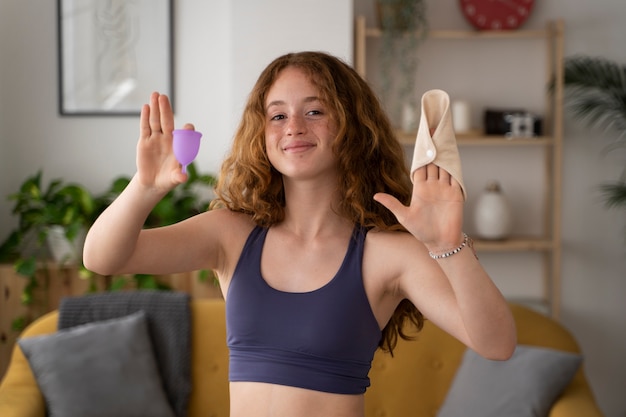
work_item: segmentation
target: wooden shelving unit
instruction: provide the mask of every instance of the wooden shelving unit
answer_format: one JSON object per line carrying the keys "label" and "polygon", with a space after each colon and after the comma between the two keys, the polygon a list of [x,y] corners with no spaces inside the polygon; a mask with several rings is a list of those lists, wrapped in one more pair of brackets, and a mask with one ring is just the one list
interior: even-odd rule
{"label": "wooden shelving unit", "polygon": [[[433,30],[429,32],[427,42],[431,39],[474,42],[484,40],[498,40],[504,42],[512,40],[537,39],[545,42],[548,55],[545,81],[554,80],[552,93],[546,92],[546,113],[543,118],[544,122],[544,136],[536,138],[522,139],[511,139],[501,136],[487,136],[479,132],[467,135],[458,135],[457,140],[460,147],[499,147],[513,150],[528,146],[544,148],[546,192],[544,212],[544,229],[541,236],[533,237],[514,237],[501,241],[490,241],[478,240],[475,244],[478,251],[501,253],[528,252],[538,252],[542,254],[544,292],[541,300],[528,300],[542,305],[551,316],[558,319],[560,311],[561,269],[561,204],[563,120],[563,47],[564,25],[561,20],[549,21],[544,29],[532,30],[498,31]],[[356,20],[355,29],[355,53],[354,62],[355,68],[360,75],[367,79],[367,43],[382,36],[380,29],[366,27],[366,17],[359,16]],[[397,131],[397,138],[404,146],[412,146],[417,132],[408,133]]]}

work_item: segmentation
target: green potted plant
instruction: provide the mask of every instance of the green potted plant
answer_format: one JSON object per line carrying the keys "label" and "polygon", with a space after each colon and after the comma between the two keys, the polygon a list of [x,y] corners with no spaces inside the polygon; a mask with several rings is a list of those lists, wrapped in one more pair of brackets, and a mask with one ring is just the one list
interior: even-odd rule
{"label": "green potted plant", "polygon": [[[92,222],[94,213],[94,198],[85,188],[77,184],[67,183],[59,179],[53,179],[46,187],[42,182],[42,172],[40,171],[23,181],[17,193],[9,195],[8,199],[15,202],[12,213],[18,216],[18,225],[0,246],[0,261],[13,263],[16,272],[28,280],[22,293],[22,304],[33,305],[34,290],[38,285],[36,274],[38,270],[46,272],[45,264],[51,260],[59,264],[80,264],[80,258],[82,238],[88,226]],[[18,330],[27,323],[26,318],[18,318],[13,327]]]}
{"label": "green potted plant", "polygon": [[[418,121],[415,112],[418,108],[415,86],[418,63],[418,48],[420,43],[427,38],[428,30],[427,8],[425,0],[376,0],[376,8],[381,34],[381,45],[380,49],[382,98],[388,104],[395,103],[391,111],[395,114],[400,114],[402,118],[409,117],[414,125]],[[408,130],[411,126],[406,126],[407,122],[403,120],[403,129]]]}
{"label": "green potted plant", "polygon": [[[59,179],[54,179],[45,188],[42,182],[42,172],[40,171],[28,178],[22,183],[18,192],[10,195],[8,199],[15,202],[12,213],[18,216],[19,220],[17,228],[13,231],[0,247],[0,261],[15,261],[18,271],[32,270],[38,261],[48,260],[52,254],[54,261],[61,263],[76,263],[79,259],[79,239],[93,219],[94,211],[94,198],[85,188],[78,184],[66,183]],[[61,254],[53,245],[59,242],[71,251]]]}
{"label": "green potted plant", "polygon": [[[578,55],[566,59],[564,65],[564,99],[566,106],[578,119],[603,132],[604,139],[607,135],[612,138],[606,148],[607,152],[626,147],[626,65],[622,64],[600,57]],[[602,184],[601,188],[607,207],[621,207],[626,209],[626,163],[619,179],[609,183]]]}
{"label": "green potted plant", "polygon": [[[97,216],[120,194],[130,181],[129,177],[121,177],[114,180],[106,192],[98,196],[92,196],[82,185],[65,183],[59,179],[52,180],[45,188],[42,183],[42,173],[40,171],[24,181],[17,192],[8,196],[9,200],[16,201],[12,212],[18,216],[18,225],[0,246],[0,262],[12,263],[17,273],[28,280],[21,295],[21,303],[30,307],[29,313],[14,320],[12,325],[13,331],[20,331],[32,320],[47,310],[47,305],[41,305],[42,300],[36,299],[35,290],[39,285],[41,273],[46,283],[50,272],[47,263],[53,261],[58,264],[72,264],[79,268],[81,278],[89,281],[89,292],[97,289],[95,274],[85,269],[82,263],[81,254],[84,235]],[[172,224],[208,209],[213,196],[212,191],[217,179],[212,174],[199,174],[193,163],[187,167],[189,177],[187,182],[168,193],[153,210],[146,221],[146,227],[154,227]],[[170,290],[169,286],[162,283],[153,275],[136,274],[131,276],[120,276],[106,277],[104,284],[100,289],[113,290],[128,288]],[[51,256],[56,251],[51,246],[61,238],[68,239],[61,245],[72,250],[56,259]],[[211,271],[200,271],[199,278],[203,281],[215,280]]]}

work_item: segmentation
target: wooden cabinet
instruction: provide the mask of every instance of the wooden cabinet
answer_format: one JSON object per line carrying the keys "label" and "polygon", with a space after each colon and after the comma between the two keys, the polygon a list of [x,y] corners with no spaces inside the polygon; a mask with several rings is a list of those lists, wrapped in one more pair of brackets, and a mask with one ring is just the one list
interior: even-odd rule
{"label": "wooden cabinet", "polygon": [[[533,53],[543,54],[535,60],[529,58],[524,66],[515,66],[518,75],[507,74],[499,77],[515,77],[517,85],[511,88],[526,89],[524,71],[545,62],[543,85],[537,86],[543,99],[542,124],[543,131],[541,137],[525,139],[509,139],[503,136],[484,135],[482,130],[470,135],[456,135],[462,153],[465,148],[478,149],[497,148],[500,155],[504,153],[512,158],[523,157],[523,149],[537,148],[542,158],[541,186],[543,195],[540,202],[541,227],[539,231],[527,236],[522,233],[502,241],[476,240],[476,247],[479,253],[507,254],[518,253],[537,253],[540,257],[542,280],[542,295],[519,301],[537,304],[553,317],[558,318],[560,309],[561,271],[561,203],[563,120],[562,102],[563,98],[563,44],[564,26],[562,21],[550,21],[544,29],[534,30],[498,31],[431,30],[423,45],[437,41],[437,48],[427,49],[428,56],[423,56],[420,48],[419,61],[440,59],[435,53],[444,50],[452,43],[468,49],[491,41],[487,48],[493,48],[493,42],[510,44],[513,49],[521,42],[532,41],[540,44],[541,48],[532,47]],[[355,31],[355,48],[354,67],[365,79],[375,78],[376,73],[368,77],[368,70],[377,59],[368,46],[379,41],[383,37],[379,28],[367,28],[365,17],[356,18]],[[415,143],[415,133],[398,131],[398,140],[409,149]],[[483,60],[482,64],[497,74],[500,63],[495,59],[476,58]],[[552,91],[547,87],[554,80]],[[418,77],[424,76],[418,67]]]}

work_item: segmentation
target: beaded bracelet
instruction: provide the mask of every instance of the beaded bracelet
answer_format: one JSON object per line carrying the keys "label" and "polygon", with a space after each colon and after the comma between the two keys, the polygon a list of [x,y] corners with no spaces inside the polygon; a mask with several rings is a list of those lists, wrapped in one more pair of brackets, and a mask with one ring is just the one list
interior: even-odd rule
{"label": "beaded bracelet", "polygon": [[449,257],[459,252],[467,245],[469,241],[469,236],[465,233],[463,233],[463,241],[460,246],[450,251],[440,254],[437,255],[431,252],[429,252],[430,257],[435,260]]}

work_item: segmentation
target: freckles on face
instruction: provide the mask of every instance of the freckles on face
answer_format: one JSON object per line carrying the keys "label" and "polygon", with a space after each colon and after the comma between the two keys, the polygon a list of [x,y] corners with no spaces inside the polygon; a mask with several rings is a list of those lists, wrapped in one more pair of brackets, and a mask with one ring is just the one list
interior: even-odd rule
{"label": "freckles on face", "polygon": [[274,144],[284,151],[303,151],[308,145],[312,147],[327,146],[329,141],[334,140],[337,129],[328,107],[322,100],[319,90],[311,81],[308,75],[299,68],[289,67],[281,71],[268,92],[265,102],[266,123],[265,128],[267,146]]}
{"label": "freckles on face", "polygon": [[299,68],[287,67],[281,71],[269,90],[265,99],[265,142],[267,155],[271,165],[284,176],[296,179],[306,179],[336,177],[336,158],[333,148],[338,129],[329,106],[321,97],[320,91],[311,81],[308,74]]}

